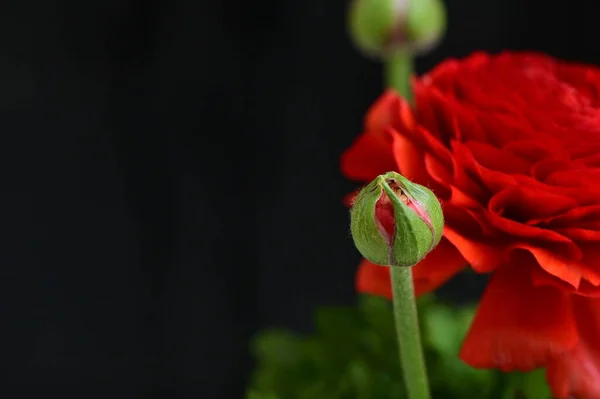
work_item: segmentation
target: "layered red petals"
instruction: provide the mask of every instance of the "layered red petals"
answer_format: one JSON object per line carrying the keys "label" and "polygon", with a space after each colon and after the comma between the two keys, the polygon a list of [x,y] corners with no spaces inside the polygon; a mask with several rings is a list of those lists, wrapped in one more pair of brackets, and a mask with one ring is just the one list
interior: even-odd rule
{"label": "layered red petals", "polygon": [[378,99],[368,111],[365,120],[365,125],[366,131],[376,135],[381,133],[387,130],[391,127],[398,129],[412,129],[415,123],[410,108],[407,103],[392,90],[388,90]]}
{"label": "layered red petals", "polygon": [[425,184],[430,185],[431,181],[426,171],[425,162],[426,155],[409,139],[402,135],[397,133],[394,138],[393,143],[394,156],[398,171],[406,177],[419,184]]}
{"label": "layered red petals", "polygon": [[345,176],[354,180],[363,181],[368,181],[372,180],[380,174],[398,169],[394,156],[392,144],[393,140],[391,132],[388,131],[377,134],[366,133],[358,137],[353,145],[343,155],[341,161],[341,168],[342,172]]}
{"label": "layered red petals", "polygon": [[[467,265],[466,261],[461,255],[450,243],[443,239],[437,247],[420,262],[413,267],[413,276],[416,296],[435,290]],[[359,293],[374,295],[392,299],[392,296],[389,267],[385,266],[376,265],[364,259],[360,264],[356,277],[356,288]]]}
{"label": "layered red petals", "polygon": [[420,295],[432,291],[436,289],[448,281],[448,280],[467,266],[467,262],[458,250],[446,239],[442,239],[437,247],[424,258],[423,260],[413,267],[413,277],[415,285],[415,291],[416,295]]}
{"label": "layered red petals", "polygon": [[501,369],[505,371],[518,370],[529,370],[542,366],[547,366],[547,378],[556,399],[596,399],[600,398],[600,299],[569,295],[558,288],[549,286],[539,287],[532,285],[530,272],[534,266],[525,264],[516,264],[511,267],[502,268],[494,274],[486,291],[459,356],[466,362],[475,367]]}
{"label": "layered red petals", "polygon": [[476,271],[481,273],[490,272],[502,264],[504,260],[504,256],[501,245],[495,242],[488,242],[480,239],[468,237],[466,233],[462,233],[447,226],[444,230],[444,235],[457,249],[472,268]]}
{"label": "layered red petals", "polygon": [[574,396],[580,399],[596,399],[600,397],[600,299],[595,299],[576,297],[573,300],[573,309],[579,334],[579,340],[576,346],[570,350],[556,357],[549,362],[547,370],[547,378],[557,399],[567,399]]}
{"label": "layered red petals", "polygon": [[498,269],[493,275],[485,292],[459,356],[467,363],[478,368],[498,368],[504,371],[515,370],[529,370],[543,365],[558,355],[575,347],[578,337],[568,294],[554,287],[547,286],[535,287],[532,282],[531,274],[533,265],[528,264],[515,264]]}
{"label": "layered red petals", "polygon": [[[416,182],[430,187],[442,202],[446,221],[443,242],[414,269],[416,292],[421,293],[435,289],[459,271],[466,262],[478,273],[492,273],[491,279],[463,347],[461,357],[472,366],[527,370],[546,365],[550,385],[557,398],[600,399],[600,204],[600,68],[565,63],[541,54],[507,52],[499,55],[476,53],[462,60],[447,60],[425,76],[413,80],[415,109],[389,90],[371,107],[365,121],[365,131],[342,157],[342,170],[349,178],[366,182],[387,171],[397,171]],[[357,287],[360,292],[391,298],[388,268],[374,265],[364,261],[357,272]]]}
{"label": "layered red petals", "polygon": [[[414,121],[408,104],[392,91],[386,91],[369,110],[365,119],[365,131],[341,157],[341,169],[343,174],[349,178],[361,181],[369,181],[374,179],[377,175],[398,170],[395,156],[398,151],[405,153],[409,156],[413,154],[414,147],[405,148],[402,146],[403,141],[398,142],[397,131],[411,131],[414,126]],[[412,161],[408,168],[412,166]]]}
{"label": "layered red petals", "polygon": [[363,258],[357,270],[355,284],[358,293],[384,297],[391,300],[392,298],[392,293],[390,279],[390,272],[388,267],[377,265]]}
{"label": "layered red petals", "polygon": [[557,357],[549,362],[546,373],[548,382],[557,399],[570,399],[575,397],[579,399],[596,399],[600,398],[600,353],[594,351],[585,343],[581,343],[565,354]]}

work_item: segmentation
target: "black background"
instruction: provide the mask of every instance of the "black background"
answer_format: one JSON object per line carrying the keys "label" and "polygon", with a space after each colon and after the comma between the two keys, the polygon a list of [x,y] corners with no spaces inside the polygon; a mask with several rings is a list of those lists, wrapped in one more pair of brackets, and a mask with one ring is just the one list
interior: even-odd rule
{"label": "black background", "polygon": [[[364,111],[381,91],[381,66],[360,56],[348,42],[344,23],[346,0],[320,0],[82,0],[58,1],[10,0],[0,4],[0,156],[2,192],[0,198],[0,388],[3,398],[24,397],[38,388],[78,393],[80,397],[242,398],[246,376],[252,365],[246,341],[260,326],[281,325],[309,332],[313,308],[319,304],[346,304],[354,301],[353,274],[359,258],[348,235],[348,216],[340,198],[354,186],[338,173],[338,157],[360,131]],[[535,49],[573,60],[600,63],[597,1],[485,0],[448,0],[449,31],[441,47],[417,62],[421,73],[448,56],[464,56],[474,50]],[[478,290],[467,281],[450,286],[448,295]]]}

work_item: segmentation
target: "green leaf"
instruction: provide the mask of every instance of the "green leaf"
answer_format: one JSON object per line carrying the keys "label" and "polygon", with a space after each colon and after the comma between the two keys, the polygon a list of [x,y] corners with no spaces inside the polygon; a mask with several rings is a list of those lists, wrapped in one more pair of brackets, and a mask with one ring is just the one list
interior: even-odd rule
{"label": "green leaf", "polygon": [[457,313],[446,307],[439,306],[431,308],[428,312],[422,314],[426,328],[426,333],[424,339],[431,348],[445,355],[456,355],[460,345],[460,340],[457,339],[461,329],[457,324],[456,314]]}
{"label": "green leaf", "polygon": [[430,381],[435,397],[442,397],[455,398],[470,397],[485,398],[489,396],[493,389],[496,376],[494,372],[490,371],[473,369],[462,362],[457,356],[474,313],[474,308],[470,306],[459,308],[441,302],[432,295],[420,306],[420,315],[422,327],[423,344],[426,351]]}
{"label": "green leaf", "polygon": [[253,347],[253,351],[256,357],[262,361],[281,366],[290,365],[296,363],[301,355],[302,343],[301,338],[291,332],[281,329],[273,329],[271,330],[266,330],[255,339]]}
{"label": "green leaf", "polygon": [[421,315],[424,321],[425,329],[426,333],[424,338],[429,346],[442,354],[455,357],[460,349],[463,340],[474,316],[475,308],[472,306],[467,306],[460,308],[452,307],[445,304],[432,302],[427,309]]}
{"label": "green leaf", "polygon": [[551,398],[551,393],[545,378],[545,370],[539,369],[525,374],[521,384],[521,389],[524,394],[526,398],[537,399],[547,399]]}
{"label": "green leaf", "polygon": [[247,393],[246,398],[247,399],[283,399],[281,398],[275,394],[262,394],[258,392],[252,390]]}
{"label": "green leaf", "polygon": [[[254,339],[251,347],[258,363],[245,399],[405,399],[405,391],[398,356],[393,314],[390,302],[382,298],[364,295],[360,297],[357,306],[319,308],[315,315],[315,333],[303,336],[283,329],[265,330]],[[550,395],[542,371],[504,374],[496,370],[476,370],[463,363],[458,357],[458,352],[474,313],[474,306],[457,307],[441,302],[431,294],[418,299],[424,348],[433,397],[437,399],[549,399]]]}
{"label": "green leaf", "polygon": [[531,372],[525,373],[517,372],[505,374],[503,379],[504,383],[504,390],[502,399],[551,399],[551,394],[545,379],[545,374],[543,369],[538,369]]}

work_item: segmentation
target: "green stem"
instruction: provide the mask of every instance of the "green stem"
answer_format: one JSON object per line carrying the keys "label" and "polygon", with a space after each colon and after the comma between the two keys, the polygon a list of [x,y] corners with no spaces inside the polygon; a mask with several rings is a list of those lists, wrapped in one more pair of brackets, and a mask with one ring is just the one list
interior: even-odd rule
{"label": "green stem", "polygon": [[384,65],[384,72],[385,86],[394,89],[405,98],[408,102],[412,102],[412,96],[410,84],[410,77],[413,72],[413,58],[407,51],[397,50],[386,59]]}
{"label": "green stem", "polygon": [[421,342],[411,267],[398,267],[390,266],[393,296],[393,307],[395,319],[396,332],[405,384],[409,399],[430,399],[430,394],[425,363]]}

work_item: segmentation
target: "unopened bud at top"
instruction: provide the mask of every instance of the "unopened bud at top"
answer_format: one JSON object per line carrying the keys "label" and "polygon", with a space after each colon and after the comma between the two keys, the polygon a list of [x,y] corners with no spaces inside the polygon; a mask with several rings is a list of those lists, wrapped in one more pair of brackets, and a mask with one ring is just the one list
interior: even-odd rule
{"label": "unopened bud at top", "polygon": [[420,54],[428,51],[436,45],[443,35],[446,25],[446,12],[442,0],[352,0],[350,7],[348,19],[350,34],[356,46],[367,55],[385,59],[398,50],[410,52],[414,54]]}
{"label": "unopened bud at top", "polygon": [[355,245],[361,254],[369,261],[381,265],[410,267],[418,263],[439,243],[442,235],[444,222],[441,206],[434,194],[427,188],[411,182],[396,172],[390,172],[379,176],[359,192],[351,210],[351,230]]}

